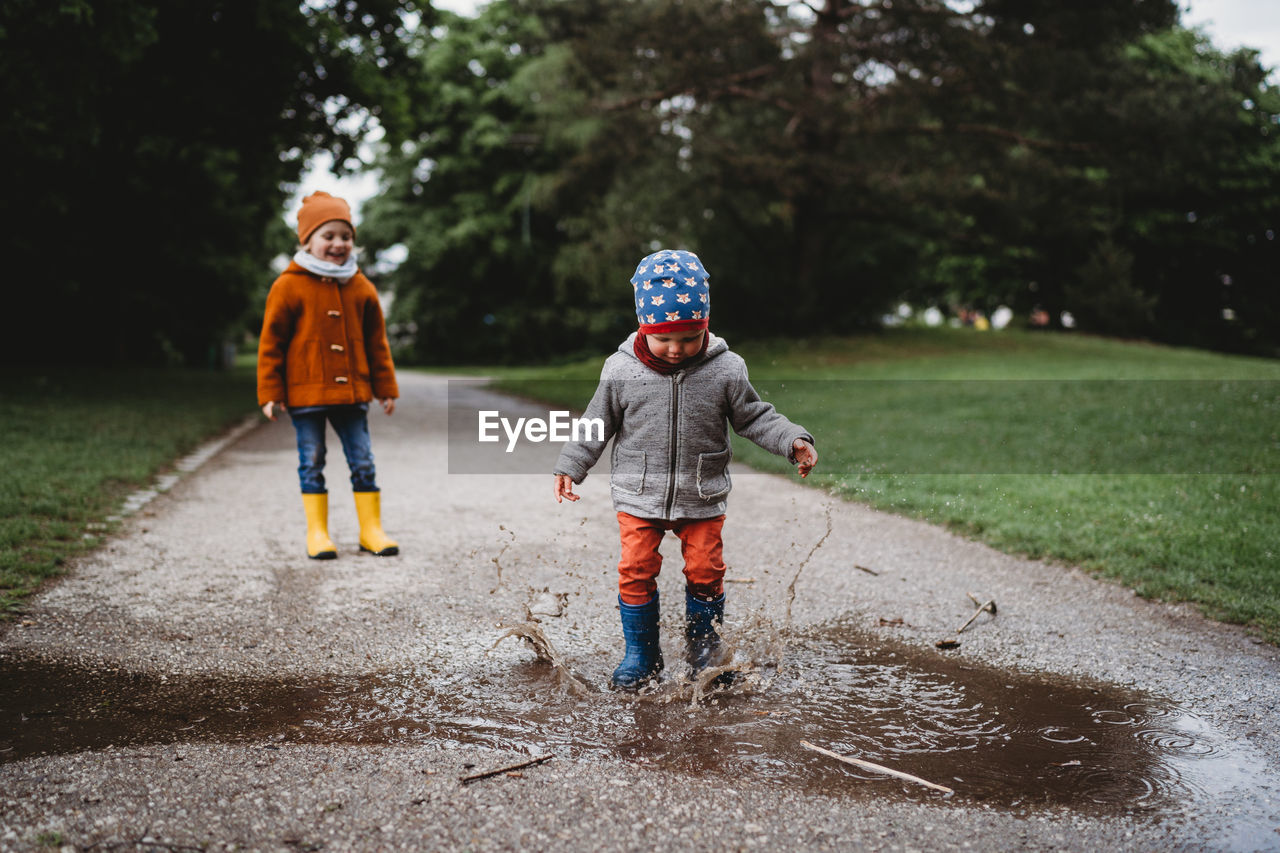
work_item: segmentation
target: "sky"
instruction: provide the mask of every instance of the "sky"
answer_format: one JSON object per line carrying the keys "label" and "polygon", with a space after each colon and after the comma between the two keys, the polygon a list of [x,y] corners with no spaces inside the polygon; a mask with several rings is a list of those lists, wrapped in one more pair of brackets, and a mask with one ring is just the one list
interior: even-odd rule
{"label": "sky", "polygon": [[[1230,49],[1241,46],[1257,48],[1261,51],[1263,64],[1273,69],[1280,67],[1280,0],[1186,0],[1182,5],[1184,26],[1202,29],[1219,48]],[[328,172],[331,161],[325,154],[315,157],[288,206],[291,215],[297,208],[300,199],[311,192],[322,189],[345,198],[352,204],[355,217],[359,221],[361,204],[378,190],[376,175],[368,173],[340,179]],[[431,0],[434,7],[469,15],[481,4],[474,0]],[[1274,83],[1280,76],[1273,71],[1271,79]]]}

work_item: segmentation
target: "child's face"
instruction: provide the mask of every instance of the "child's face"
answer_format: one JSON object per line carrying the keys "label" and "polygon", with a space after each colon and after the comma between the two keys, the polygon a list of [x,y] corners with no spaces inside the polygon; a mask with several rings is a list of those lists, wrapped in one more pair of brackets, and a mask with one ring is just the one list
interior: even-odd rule
{"label": "child's face", "polygon": [[707,330],[700,330],[695,332],[683,332],[663,334],[652,334],[646,335],[647,343],[652,354],[661,359],[670,363],[677,363],[695,355],[701,350],[703,338]]}
{"label": "child's face", "polygon": [[323,224],[313,232],[302,248],[313,257],[339,265],[345,263],[353,250],[354,232],[349,224],[340,220],[333,220]]}

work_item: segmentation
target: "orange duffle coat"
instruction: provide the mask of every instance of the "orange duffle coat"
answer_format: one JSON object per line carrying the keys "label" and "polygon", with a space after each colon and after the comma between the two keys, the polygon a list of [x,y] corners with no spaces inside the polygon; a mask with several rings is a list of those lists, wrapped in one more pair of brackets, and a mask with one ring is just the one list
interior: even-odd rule
{"label": "orange duffle coat", "polygon": [[374,284],[360,272],[343,284],[334,279],[319,277],[293,262],[274,282],[268,294],[258,353],[257,369],[258,405],[281,401],[288,407],[353,404],[400,396],[381,307]]}

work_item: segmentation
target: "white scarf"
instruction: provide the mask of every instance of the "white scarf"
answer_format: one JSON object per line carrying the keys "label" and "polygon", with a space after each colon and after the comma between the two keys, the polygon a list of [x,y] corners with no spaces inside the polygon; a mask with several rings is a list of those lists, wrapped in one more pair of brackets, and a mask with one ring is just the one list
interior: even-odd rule
{"label": "white scarf", "polygon": [[300,248],[293,257],[294,262],[316,275],[335,279],[344,284],[357,273],[358,267],[354,254],[350,255],[344,263],[339,265],[317,258],[304,250]]}

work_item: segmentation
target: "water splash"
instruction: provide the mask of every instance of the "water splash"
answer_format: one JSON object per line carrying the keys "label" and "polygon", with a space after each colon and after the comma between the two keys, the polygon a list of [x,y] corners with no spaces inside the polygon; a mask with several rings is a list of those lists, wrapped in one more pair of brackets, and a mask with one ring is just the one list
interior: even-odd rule
{"label": "water splash", "polygon": [[537,661],[549,665],[560,687],[575,696],[584,696],[594,692],[582,679],[575,675],[537,622],[533,621],[527,621],[507,626],[506,630],[490,648],[490,652],[506,639],[514,637],[525,641],[534,652]]}
{"label": "water splash", "polygon": [[505,542],[498,554],[491,558],[491,562],[494,564],[496,572],[496,579],[494,587],[488,591],[491,595],[495,593],[502,587],[503,579],[503,567],[501,561],[502,556],[507,552],[515,541],[516,537],[514,532],[503,525],[499,525],[499,531],[507,533],[510,537],[510,541]]}
{"label": "water splash", "polygon": [[[726,690],[673,674],[651,694],[632,695],[593,687],[608,682],[603,655],[567,661],[536,622],[511,623],[486,653],[480,646],[472,659],[440,654],[403,671],[285,680],[188,679],[75,667],[64,662],[0,658],[0,761],[116,745],[195,742],[395,743],[442,749],[464,743],[525,752],[552,752],[568,760],[619,759],[675,773],[723,776],[736,781],[827,795],[917,798],[932,796],[912,785],[827,760],[798,746],[801,739],[954,788],[956,800],[1025,812],[1066,808],[1088,814],[1134,814],[1176,824],[1211,801],[1230,808],[1233,845],[1243,850],[1272,837],[1274,808],[1264,800],[1280,784],[1275,769],[1245,741],[1233,739],[1188,708],[1129,689],[984,666],[862,632],[851,623],[835,622],[786,636],[785,660],[764,657],[772,638],[738,630],[732,663],[740,677]],[[529,646],[533,656],[495,654],[494,649],[511,637]]]}
{"label": "water splash", "polygon": [[785,628],[789,631],[792,625],[792,608],[795,597],[795,589],[802,572],[818,549],[822,546],[833,531],[832,507],[829,503],[825,505],[826,530],[822,537],[816,542],[805,557],[799,564],[793,577],[787,588],[787,600],[785,622]]}

